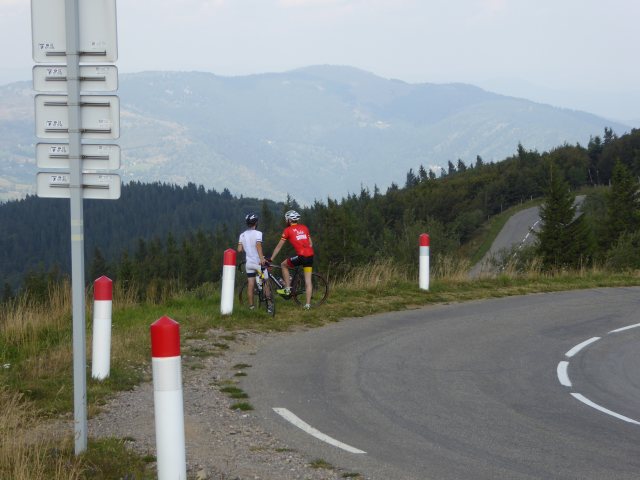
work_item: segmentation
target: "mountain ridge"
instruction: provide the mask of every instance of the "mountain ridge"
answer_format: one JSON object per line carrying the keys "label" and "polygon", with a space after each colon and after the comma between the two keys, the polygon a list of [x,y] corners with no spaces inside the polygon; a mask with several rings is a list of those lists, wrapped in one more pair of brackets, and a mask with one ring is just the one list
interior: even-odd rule
{"label": "mountain ridge", "polygon": [[[590,114],[496,94],[468,84],[415,84],[384,78],[353,67],[318,65],[285,72],[226,77],[204,72],[144,72],[120,75],[121,122],[123,166],[120,172],[124,181],[158,181],[183,185],[191,181],[220,190],[227,188],[235,194],[283,200],[289,194],[305,205],[317,199],[340,198],[363,188],[388,187],[392,182],[402,183],[409,168],[446,168],[447,161],[473,163],[478,155],[485,161],[500,161],[514,154],[518,145],[543,152],[563,144],[587,143],[591,136],[599,135],[606,126],[621,134],[631,128]],[[0,88],[0,199],[17,198],[33,192],[35,181],[33,102],[30,82],[17,82]]]}

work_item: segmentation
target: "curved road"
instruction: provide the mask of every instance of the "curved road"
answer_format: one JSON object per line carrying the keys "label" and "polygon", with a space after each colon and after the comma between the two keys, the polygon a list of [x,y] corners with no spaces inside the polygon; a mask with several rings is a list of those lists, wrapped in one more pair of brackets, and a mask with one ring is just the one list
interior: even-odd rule
{"label": "curved road", "polygon": [[470,277],[474,278],[478,276],[482,273],[491,271],[493,267],[489,263],[493,258],[497,258],[502,252],[508,251],[513,247],[519,245],[527,245],[534,241],[535,237],[532,232],[539,230],[540,218],[540,208],[536,206],[517,212],[508,219],[505,225],[496,237],[491,247],[481,260],[472,269],[470,273]]}
{"label": "curved road", "polygon": [[345,321],[322,328],[273,339],[258,352],[243,383],[259,418],[270,430],[310,456],[365,475],[372,479],[639,479],[640,473],[640,327],[625,328],[639,323],[640,288],[623,288],[534,295],[439,306]]}
{"label": "curved road", "polygon": [[[494,269],[490,262],[495,258],[499,258],[502,253],[510,251],[515,246],[521,246],[533,244],[535,237],[534,232],[540,231],[540,206],[535,206],[517,212],[509,218],[502,229],[496,237],[489,250],[479,262],[473,267],[469,273],[470,278],[476,278],[483,273],[491,273]],[[577,207],[576,216],[581,215],[580,208],[585,199],[585,195],[579,195],[575,197],[575,206]]]}

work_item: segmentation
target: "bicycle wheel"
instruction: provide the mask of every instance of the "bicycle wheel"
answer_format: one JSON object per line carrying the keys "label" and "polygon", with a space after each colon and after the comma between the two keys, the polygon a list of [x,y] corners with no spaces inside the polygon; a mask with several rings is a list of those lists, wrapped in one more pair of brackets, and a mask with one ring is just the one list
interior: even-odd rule
{"label": "bicycle wheel", "polygon": [[269,282],[269,290],[268,294],[265,290],[262,291],[262,295],[260,297],[262,303],[263,300],[267,314],[273,316],[275,315],[276,308],[275,305],[275,289],[277,288],[275,283],[270,277]]}
{"label": "bicycle wheel", "polygon": [[[325,302],[329,291],[328,283],[324,277],[317,273],[312,273],[312,285],[311,306],[314,307],[318,306]],[[300,273],[296,273],[292,281],[292,297],[297,304],[302,305],[306,303],[306,287],[304,275],[301,271]]]}

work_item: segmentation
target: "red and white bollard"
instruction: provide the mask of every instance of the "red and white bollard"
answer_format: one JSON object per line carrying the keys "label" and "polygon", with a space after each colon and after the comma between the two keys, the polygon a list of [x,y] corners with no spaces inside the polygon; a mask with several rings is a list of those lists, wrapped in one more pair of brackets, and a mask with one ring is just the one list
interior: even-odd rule
{"label": "red and white bollard", "polygon": [[154,405],[156,440],[158,480],[187,480],[186,463],[183,400],[181,373],[180,345],[179,324],[165,315],[151,325],[152,363],[154,394]]}
{"label": "red and white bollard", "polygon": [[92,349],[92,378],[102,380],[109,376],[110,372],[110,358],[112,315],[112,280],[105,276],[100,276],[94,283],[93,324]]}
{"label": "red and white bollard", "polygon": [[236,259],[236,250],[232,249],[227,249],[224,253],[222,279],[221,308],[221,314],[225,315],[233,313],[233,306],[235,281]]}
{"label": "red and white bollard", "polygon": [[424,233],[419,236],[419,288],[423,290],[429,290],[429,254],[430,238],[428,234]]}

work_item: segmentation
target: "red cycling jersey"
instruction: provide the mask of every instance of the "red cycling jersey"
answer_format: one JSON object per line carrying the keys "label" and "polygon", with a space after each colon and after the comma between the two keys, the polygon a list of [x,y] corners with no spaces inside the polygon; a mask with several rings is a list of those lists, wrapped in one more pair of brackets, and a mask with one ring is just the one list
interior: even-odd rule
{"label": "red cycling jersey", "polygon": [[305,225],[299,224],[293,224],[283,229],[282,238],[289,241],[299,256],[310,257],[314,255],[314,251],[311,245],[311,239],[309,231]]}

